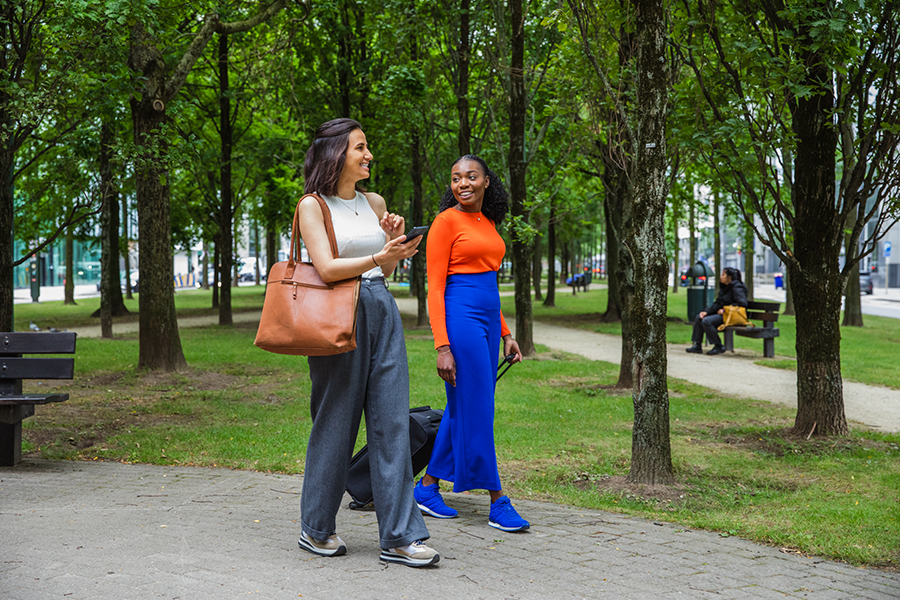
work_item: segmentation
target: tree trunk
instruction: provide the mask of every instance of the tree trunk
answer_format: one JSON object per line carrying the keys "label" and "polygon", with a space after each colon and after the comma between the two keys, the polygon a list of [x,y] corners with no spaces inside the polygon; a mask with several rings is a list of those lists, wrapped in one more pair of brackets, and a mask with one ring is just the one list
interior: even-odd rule
{"label": "tree trunk", "polygon": [[556,269],[555,265],[556,259],[556,214],[555,209],[551,202],[548,224],[548,282],[547,293],[543,305],[547,307],[555,307],[555,289],[557,284],[556,277]]}
{"label": "tree trunk", "polygon": [[795,315],[792,287],[790,280],[790,276],[789,269],[785,268],[784,275],[784,287],[786,295],[786,300],[784,309],[782,312],[783,315]]}
{"label": "tree trunk", "polygon": [[674,248],[673,257],[673,284],[672,293],[674,294],[678,292],[680,285],[679,245],[678,228],[678,217],[677,202],[673,202],[672,209],[672,232]]}
{"label": "tree trunk", "polygon": [[202,243],[202,255],[199,262],[200,276],[200,288],[204,290],[209,290],[210,288],[208,280],[209,272],[209,243],[205,239]]}
{"label": "tree trunk", "polygon": [[135,182],[138,212],[138,228],[142,260],[140,268],[139,339],[139,351],[138,368],[170,371],[182,369],[186,366],[179,335],[174,301],[173,272],[168,176],[165,164],[166,143],[158,134],[165,117],[165,111],[154,109],[150,96],[145,96],[140,100],[134,97],[130,100],[134,124],[135,145],[143,151],[156,153],[158,158],[138,161],[135,171]]}
{"label": "tree trunk", "polygon": [[[276,225],[267,223],[265,240],[266,244],[266,270],[267,276],[271,269],[278,260],[278,238],[279,236]],[[208,247],[206,243],[204,244],[205,252],[205,256],[208,255]]]}
{"label": "tree trunk", "polygon": [[[417,299],[417,328],[427,328],[429,324],[427,308],[426,275],[425,269],[427,236],[420,244],[418,253],[412,257],[410,270],[411,288]],[[423,225],[425,221],[424,214],[424,200],[423,195],[421,158],[422,154],[421,141],[418,133],[413,132],[411,147],[411,171],[413,186],[413,196],[411,216],[413,221],[411,225],[416,226]]]}
{"label": "tree trunk", "polygon": [[[118,290],[118,275],[117,244],[113,244],[110,233],[112,229],[118,232],[118,224],[117,213],[114,209],[117,205],[117,198],[112,187],[109,156],[109,145],[111,141],[110,127],[105,118],[101,123],[100,148],[101,208],[100,222],[101,230],[101,276],[100,281],[101,297],[99,313],[101,326],[101,337],[107,339],[113,338],[111,296],[111,287],[115,283]],[[113,264],[116,267],[114,271],[110,268]],[[116,274],[115,279],[112,272]]]}
{"label": "tree trunk", "polygon": [[65,305],[75,305],[74,294],[74,238],[73,225],[66,226],[65,241],[65,265],[64,302]]}
{"label": "tree trunk", "polygon": [[718,276],[722,271],[724,264],[722,257],[722,250],[720,225],[720,206],[718,192],[714,190],[713,195],[714,231],[714,244],[715,266],[716,275],[715,280],[715,293],[717,297],[720,291],[720,281]]}
{"label": "tree trunk", "polygon": [[[14,151],[4,143],[0,148],[0,201],[0,330],[10,332],[14,331],[14,271],[13,266],[14,232],[14,206],[12,182],[12,169],[15,158]],[[0,105],[0,130],[6,130],[5,126],[10,122],[5,110],[5,106]],[[0,101],[6,100],[0,96]]]}
{"label": "tree trunk", "polygon": [[668,96],[666,64],[666,35],[663,0],[637,0],[636,5],[636,30],[639,49],[637,71],[638,142],[634,190],[633,232],[635,297],[631,309],[632,335],[634,340],[633,397],[635,416],[632,439],[632,461],[627,481],[634,483],[669,484],[674,482],[669,435],[669,418],[667,384],[666,312],[668,271],[665,256],[664,220],[666,199],[666,145],[665,124]]}
{"label": "tree trunk", "polygon": [[468,98],[470,51],[470,0],[460,0],[460,25],[458,47],[458,57],[457,108],[459,124],[458,139],[459,156],[470,155],[470,143],[471,131],[469,119],[469,103]]}
{"label": "tree trunk", "polygon": [[[845,289],[844,312],[842,326],[864,327],[863,314],[861,309],[859,269],[855,268],[850,271]],[[845,233],[844,240],[846,265],[856,262],[858,254],[858,248],[853,244],[849,233]],[[848,232],[853,230],[856,224],[857,217],[855,211],[851,211],[847,219],[844,230]]]}
{"label": "tree trunk", "polygon": [[744,273],[743,280],[747,288],[748,295],[748,299],[751,300],[755,297],[754,294],[754,235],[752,229],[747,225],[744,230],[743,251],[744,264],[743,267]]}
{"label": "tree trunk", "polygon": [[211,300],[211,305],[214,309],[219,307],[220,272],[220,264],[221,260],[220,251],[220,243],[217,241],[214,242],[213,265],[213,280]]}
{"label": "tree trunk", "polygon": [[219,232],[219,240],[222,248],[220,278],[221,284],[219,306],[219,325],[233,325],[233,320],[231,296],[233,260],[233,216],[232,162],[233,126],[231,117],[230,98],[228,43],[228,35],[219,33],[218,58],[220,93],[219,103],[221,156],[220,171],[220,205],[218,218]]}
{"label": "tree trunk", "polygon": [[[604,187],[606,191],[604,201],[604,209],[607,233],[606,238],[607,271],[608,279],[607,308],[600,321],[606,323],[621,322],[630,330],[630,326],[626,326],[624,320],[627,298],[623,297],[623,285],[626,267],[621,261],[628,258],[622,254],[624,228],[630,227],[630,196],[622,196],[630,193],[626,174],[611,159],[604,162]],[[620,368],[619,387],[631,388],[631,347],[629,339],[627,359],[627,369]],[[623,344],[623,359],[620,365],[625,365],[625,348]],[[626,333],[623,328],[623,338]]]}
{"label": "tree trunk", "polygon": [[253,226],[254,248],[254,255],[255,285],[257,286],[261,285],[261,281],[262,269],[260,261],[260,230],[258,221],[254,220]]}
{"label": "tree trunk", "polygon": [[[839,321],[841,289],[844,280],[830,269],[813,269],[809,272],[793,267],[790,275],[792,287],[795,291],[798,405],[793,432],[798,435],[847,435],[849,429],[844,410],[840,361],[840,332]],[[798,246],[801,239],[798,232]]]}
{"label": "tree trunk", "polygon": [[119,211],[118,196],[112,171],[111,154],[111,146],[114,142],[112,128],[106,118],[101,122],[100,141],[99,171],[101,183],[101,213],[100,217],[101,231],[100,235],[101,245],[101,307],[91,315],[101,319],[101,338],[113,338],[112,317],[121,316],[130,313],[125,306],[121,288],[119,261],[120,240],[119,235]]}
{"label": "tree trunk", "polygon": [[[510,68],[510,145],[508,156],[510,176],[511,214],[515,217],[526,218],[525,205],[527,191],[526,184],[525,141],[526,95],[524,78],[525,17],[523,7],[523,0],[510,0],[512,34],[511,42],[512,48]],[[530,280],[530,243],[526,240],[521,240],[514,236],[513,243],[513,265],[515,289],[516,323],[516,337],[523,356],[533,356],[535,352],[533,337],[533,328]]]}
{"label": "tree trunk", "polygon": [[124,263],[124,276],[125,298],[130,300],[133,299],[133,292],[131,282],[131,251],[129,233],[130,228],[129,225],[130,215],[128,199],[128,195],[123,195],[122,200],[122,236],[125,242],[123,255]]}
{"label": "tree trunk", "polygon": [[[634,267],[632,252],[628,246],[632,239],[633,215],[633,187],[627,169],[631,168],[630,163],[624,170],[621,164],[612,159],[612,150],[608,148],[604,177],[609,177],[606,187],[608,239],[608,255],[611,259],[610,285],[609,302],[615,302],[614,307],[618,312],[622,327],[621,332],[622,343],[621,348],[620,369],[616,387],[625,389],[632,388],[634,383],[633,376],[634,345],[633,340],[632,306],[635,292]],[[608,306],[607,312],[602,319],[606,322],[614,322],[614,313],[610,312],[613,306]],[[624,147],[621,154],[628,156],[630,148]]]}
{"label": "tree trunk", "polygon": [[141,160],[136,161],[135,176],[141,261],[140,269],[139,340],[138,369],[164,370],[169,371],[183,369],[186,365],[179,335],[174,300],[170,205],[167,159],[167,142],[160,132],[166,118],[165,62],[163,56],[150,42],[150,37],[143,25],[139,23],[132,28],[129,65],[133,72],[141,76],[142,94],[132,96],[130,100],[134,138]]}
{"label": "tree trunk", "polygon": [[536,237],[533,245],[531,271],[532,279],[532,283],[534,290],[534,302],[543,302],[543,296],[541,290],[542,268],[542,258],[540,238]]}
{"label": "tree trunk", "polygon": [[814,50],[807,49],[802,52],[801,60],[807,67],[805,84],[814,92],[798,99],[792,117],[792,125],[797,142],[793,196],[797,217],[794,223],[794,253],[789,267],[796,311],[798,406],[793,432],[799,435],[847,435],[849,429],[844,410],[840,356],[840,303],[844,282],[839,267],[839,253],[843,235],[835,235],[833,230],[836,162],[836,133],[831,123],[834,101],[832,75],[823,56]]}

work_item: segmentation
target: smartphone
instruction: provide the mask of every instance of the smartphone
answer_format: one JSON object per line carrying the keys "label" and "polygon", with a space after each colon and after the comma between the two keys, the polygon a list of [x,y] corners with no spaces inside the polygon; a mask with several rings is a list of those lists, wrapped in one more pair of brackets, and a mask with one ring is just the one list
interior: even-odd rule
{"label": "smartphone", "polygon": [[413,228],[406,234],[407,238],[403,243],[405,244],[413,240],[419,236],[425,234],[429,228],[429,226],[418,226]]}

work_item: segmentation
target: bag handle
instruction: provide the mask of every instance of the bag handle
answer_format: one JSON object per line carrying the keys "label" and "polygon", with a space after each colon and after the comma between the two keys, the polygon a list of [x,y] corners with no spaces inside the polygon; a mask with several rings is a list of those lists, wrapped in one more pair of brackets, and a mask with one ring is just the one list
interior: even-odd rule
{"label": "bag handle", "polygon": [[314,198],[318,201],[323,215],[324,223],[329,242],[334,259],[339,258],[338,249],[335,236],[332,219],[331,212],[327,204],[322,197],[314,193],[308,193],[303,196],[297,204],[294,215],[292,226],[291,239],[291,243],[288,262],[285,274],[285,278],[292,278],[296,263],[300,261],[300,227],[299,223],[300,219],[299,210],[300,204],[305,198],[310,196]]}

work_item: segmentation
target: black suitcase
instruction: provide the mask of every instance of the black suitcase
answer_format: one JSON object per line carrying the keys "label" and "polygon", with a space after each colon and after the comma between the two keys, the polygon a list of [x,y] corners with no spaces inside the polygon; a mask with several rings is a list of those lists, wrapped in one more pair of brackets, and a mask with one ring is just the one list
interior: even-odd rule
{"label": "black suitcase", "polygon": [[[414,477],[424,469],[429,462],[443,412],[443,409],[433,409],[428,406],[410,408],[410,420],[409,433],[413,472]],[[373,501],[368,450],[366,445],[351,458],[346,488],[352,499],[349,508],[356,510],[368,509]]]}
{"label": "black suitcase", "polygon": [[[413,473],[414,478],[426,467],[430,459],[437,433],[443,413],[443,409],[432,409],[428,406],[410,408],[410,424],[409,431]],[[368,510],[372,508],[373,496],[371,484],[368,450],[366,445],[353,456],[350,463],[346,488],[352,499],[348,508],[355,510]],[[498,367],[497,382],[512,365],[511,361],[514,355],[505,357]]]}

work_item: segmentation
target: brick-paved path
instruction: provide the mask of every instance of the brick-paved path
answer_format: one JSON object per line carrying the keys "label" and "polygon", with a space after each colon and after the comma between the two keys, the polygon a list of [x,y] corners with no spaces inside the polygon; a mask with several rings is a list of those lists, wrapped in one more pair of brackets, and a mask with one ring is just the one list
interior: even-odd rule
{"label": "brick-paved path", "polygon": [[320,558],[298,549],[300,476],[275,475],[246,471],[28,459],[16,468],[0,468],[0,597],[4,600],[68,599],[139,600],[151,599],[210,600],[253,598],[325,600],[424,599],[660,599],[805,598],[823,600],[858,598],[873,600],[900,598],[900,576],[819,559],[800,557],[735,538],[593,510],[520,500],[515,505],[533,525],[529,533],[504,534],[487,526],[487,496],[445,493],[461,517],[451,520],[427,519],[433,545],[443,557],[435,568],[416,569],[379,562],[375,513],[340,510],[337,528],[350,549],[345,557]]}

